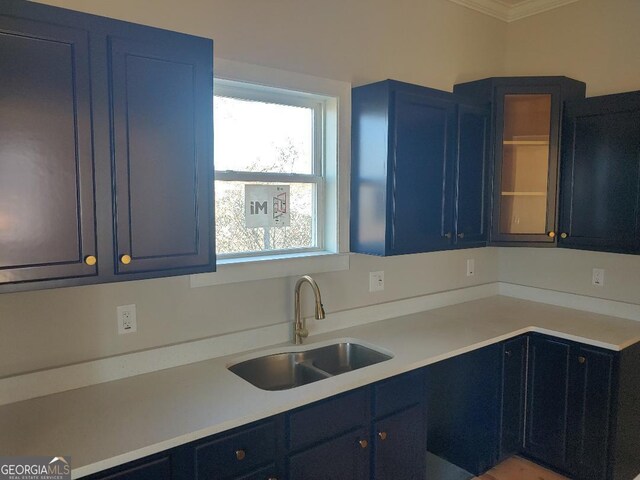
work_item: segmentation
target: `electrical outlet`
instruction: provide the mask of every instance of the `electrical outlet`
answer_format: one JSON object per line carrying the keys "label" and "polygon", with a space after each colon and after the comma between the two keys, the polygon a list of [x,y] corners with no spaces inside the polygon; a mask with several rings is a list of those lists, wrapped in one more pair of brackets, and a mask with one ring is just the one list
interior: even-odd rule
{"label": "electrical outlet", "polygon": [[117,306],[117,311],[118,333],[121,334],[133,333],[137,331],[136,308],[136,304],[131,305]]}
{"label": "electrical outlet", "polygon": [[370,272],[369,279],[369,291],[371,292],[384,291],[384,271],[379,271],[377,272]]}
{"label": "electrical outlet", "polygon": [[605,273],[604,269],[598,268],[593,268],[592,275],[592,284],[595,286],[600,287],[604,286],[604,277]]}
{"label": "electrical outlet", "polygon": [[466,273],[467,277],[470,277],[475,275],[475,260],[473,259],[467,259],[466,268],[467,268]]}

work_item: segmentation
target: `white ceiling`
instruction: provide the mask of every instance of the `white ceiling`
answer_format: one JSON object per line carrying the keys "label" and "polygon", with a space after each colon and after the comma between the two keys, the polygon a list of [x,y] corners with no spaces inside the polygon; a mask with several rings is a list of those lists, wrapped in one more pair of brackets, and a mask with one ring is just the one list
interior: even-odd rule
{"label": "white ceiling", "polygon": [[505,21],[510,22],[556,8],[575,2],[580,0],[449,0],[453,2]]}

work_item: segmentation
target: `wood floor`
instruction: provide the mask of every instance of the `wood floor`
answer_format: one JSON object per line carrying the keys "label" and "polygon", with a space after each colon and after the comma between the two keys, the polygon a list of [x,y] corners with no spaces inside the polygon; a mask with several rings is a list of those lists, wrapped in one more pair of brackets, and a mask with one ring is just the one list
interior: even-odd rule
{"label": "wood floor", "polygon": [[475,480],[569,480],[569,479],[529,461],[518,457],[511,457],[493,468],[480,477],[476,477]]}

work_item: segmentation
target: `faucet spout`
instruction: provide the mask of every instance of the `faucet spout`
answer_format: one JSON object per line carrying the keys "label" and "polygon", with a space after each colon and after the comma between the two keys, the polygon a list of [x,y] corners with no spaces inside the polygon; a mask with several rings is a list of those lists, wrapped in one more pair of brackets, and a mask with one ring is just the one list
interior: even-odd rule
{"label": "faucet spout", "polygon": [[305,275],[298,279],[295,285],[294,292],[294,312],[295,316],[294,321],[294,328],[295,344],[299,345],[303,343],[303,339],[308,336],[308,331],[306,328],[305,321],[301,314],[300,295],[301,288],[304,283],[308,283],[311,287],[313,291],[315,300],[315,318],[319,320],[325,318],[325,312],[322,303],[320,290],[317,284],[313,278],[307,275]]}

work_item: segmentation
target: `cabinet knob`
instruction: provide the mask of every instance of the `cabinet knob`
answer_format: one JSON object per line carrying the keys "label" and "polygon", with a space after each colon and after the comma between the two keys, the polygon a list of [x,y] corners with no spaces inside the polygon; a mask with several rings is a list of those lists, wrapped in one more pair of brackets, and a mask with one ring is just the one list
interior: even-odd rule
{"label": "cabinet knob", "polygon": [[461,234],[460,232],[457,236],[459,237],[457,238],[464,239],[465,235],[463,231]]}
{"label": "cabinet knob", "polygon": [[359,444],[362,449],[366,449],[368,445],[368,441],[363,439],[358,441]]}
{"label": "cabinet knob", "polygon": [[453,233],[449,232],[443,235],[443,236],[448,239],[451,239],[452,238],[452,234]]}
{"label": "cabinet knob", "polygon": [[563,234],[562,232],[560,236],[562,239],[566,239],[568,236],[568,234],[563,232]]}
{"label": "cabinet knob", "polygon": [[244,450],[240,449],[238,450],[236,450],[235,453],[237,460],[242,461],[246,457],[246,453]]}
{"label": "cabinet knob", "polygon": [[387,436],[387,433],[383,431],[381,432],[379,432],[378,435],[381,441],[382,439],[382,441],[386,440]]}
{"label": "cabinet knob", "polygon": [[548,234],[549,237],[551,238],[555,238],[556,234],[554,231],[550,231]]}
{"label": "cabinet knob", "polygon": [[270,478],[269,476],[267,480],[278,480],[277,477],[275,477],[271,476]]}
{"label": "cabinet knob", "polygon": [[580,356],[578,357],[578,361],[581,365],[582,364],[586,363],[586,358],[584,356]]}
{"label": "cabinet knob", "polygon": [[84,262],[86,265],[93,266],[97,263],[97,259],[96,257],[92,255],[89,255],[85,257]]}
{"label": "cabinet knob", "polygon": [[510,357],[512,356],[512,351],[510,350],[506,350],[505,352],[505,356]]}
{"label": "cabinet knob", "polygon": [[130,255],[126,254],[124,254],[120,256],[120,262],[125,265],[126,265],[130,264],[132,259]]}

